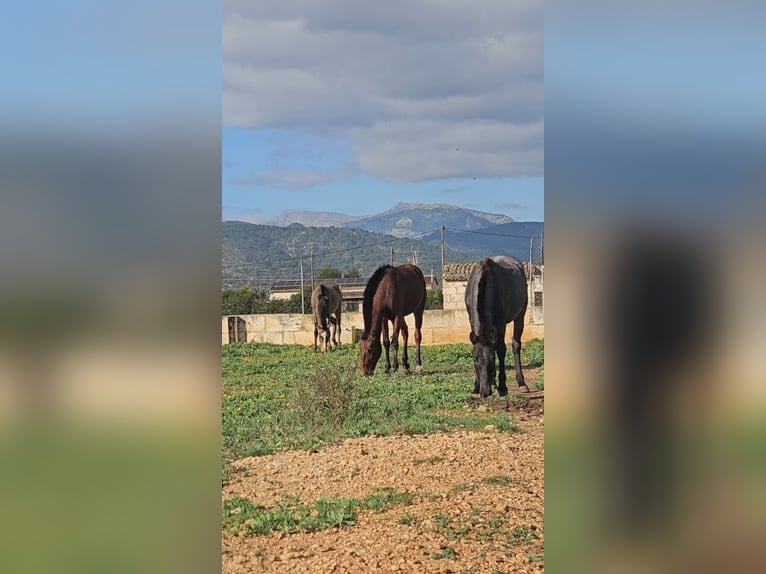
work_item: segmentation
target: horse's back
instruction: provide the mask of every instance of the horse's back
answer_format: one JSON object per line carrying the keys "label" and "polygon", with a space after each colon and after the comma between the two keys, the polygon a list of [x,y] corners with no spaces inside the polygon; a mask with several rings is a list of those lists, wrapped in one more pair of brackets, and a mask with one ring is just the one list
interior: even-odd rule
{"label": "horse's back", "polygon": [[[485,258],[476,265],[470,273],[465,293],[465,303],[474,331],[478,330],[481,319],[489,309],[480,309],[479,301],[483,301],[484,305],[496,310],[491,314],[496,317],[499,310],[504,324],[513,321],[527,308],[527,283],[523,264],[517,259],[511,256],[494,256]],[[484,294],[488,292],[493,294],[490,301]]]}
{"label": "horse's back", "polygon": [[401,275],[400,286],[404,295],[404,306],[407,314],[420,310],[425,306],[426,293],[425,278],[420,268],[412,264],[403,264],[397,267]]}

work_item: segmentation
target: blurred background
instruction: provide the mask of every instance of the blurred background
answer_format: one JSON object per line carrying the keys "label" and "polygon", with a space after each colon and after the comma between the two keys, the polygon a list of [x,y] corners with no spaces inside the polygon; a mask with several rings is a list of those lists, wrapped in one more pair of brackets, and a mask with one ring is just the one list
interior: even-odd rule
{"label": "blurred background", "polygon": [[220,4],[176,1],[115,3],[78,1],[64,4],[7,6],[0,24],[0,66],[4,70],[0,95],[0,269],[0,508],[0,569],[4,572],[211,572],[220,567],[220,354],[217,339],[220,277]]}
{"label": "blurred background", "polygon": [[547,320],[546,538],[549,545],[547,568],[553,572],[672,572],[763,571],[766,555],[761,542],[766,532],[764,442],[766,397],[761,356],[766,336],[764,329],[763,187],[764,117],[759,110],[764,91],[763,78],[754,70],[765,45],[754,23],[764,14],[757,4],[663,3],[546,3],[546,122]]}

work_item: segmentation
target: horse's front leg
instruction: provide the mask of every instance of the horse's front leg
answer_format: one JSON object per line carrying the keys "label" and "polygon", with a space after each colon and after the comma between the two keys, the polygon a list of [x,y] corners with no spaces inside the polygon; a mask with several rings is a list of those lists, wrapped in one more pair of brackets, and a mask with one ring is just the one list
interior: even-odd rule
{"label": "horse's front leg", "polygon": [[385,351],[385,373],[389,375],[391,371],[391,367],[389,355],[389,350],[391,343],[389,336],[388,322],[384,318],[382,328],[383,344]]}
{"label": "horse's front leg", "polygon": [[314,352],[317,352],[317,344],[318,332],[318,328],[316,323],[315,321],[314,328],[314,339],[313,348]]}
{"label": "horse's front leg", "polygon": [[[497,329],[497,334],[496,351],[499,365],[499,373],[498,377],[499,381],[498,387],[498,392],[499,396],[506,396],[508,393],[506,382],[505,359],[507,347],[505,341],[506,326],[504,324]],[[495,360],[493,356],[491,360]]]}
{"label": "horse's front leg", "polygon": [[337,338],[335,342],[336,347],[339,347],[341,343],[342,330],[341,325],[341,313],[339,310],[336,314],[337,331]]}
{"label": "horse's front leg", "polygon": [[529,392],[529,388],[526,386],[521,366],[521,359],[520,355],[521,347],[521,337],[523,333],[524,325],[524,312],[514,321],[514,328],[512,340],[512,344],[515,366],[516,380],[521,392]]}
{"label": "horse's front leg", "polygon": [[402,361],[405,370],[409,371],[408,352],[407,348],[408,342],[408,327],[406,323],[402,317],[400,326],[402,337],[403,344]]}
{"label": "horse's front leg", "polygon": [[322,352],[327,354],[329,345],[330,337],[330,328],[326,326],[323,332],[324,334],[323,342],[322,347]]}

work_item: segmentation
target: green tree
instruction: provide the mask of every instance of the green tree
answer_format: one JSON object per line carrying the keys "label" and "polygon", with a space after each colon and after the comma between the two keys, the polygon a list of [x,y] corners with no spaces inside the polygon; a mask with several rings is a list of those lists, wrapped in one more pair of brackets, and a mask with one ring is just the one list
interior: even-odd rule
{"label": "green tree", "polygon": [[426,303],[425,308],[426,310],[433,309],[443,309],[443,295],[441,289],[435,289],[426,291]]}
{"label": "green tree", "polygon": [[251,288],[249,284],[244,287],[236,290],[224,290],[222,293],[222,315],[249,314],[258,312],[255,309],[259,307],[268,297],[267,292],[261,288]]}
{"label": "green tree", "polygon": [[361,277],[360,271],[356,268],[353,268],[345,273],[343,277],[350,278],[357,278]]}
{"label": "green tree", "polygon": [[342,277],[342,273],[339,269],[332,267],[326,266],[319,271],[317,277],[320,280],[325,279],[329,279],[338,278]]}

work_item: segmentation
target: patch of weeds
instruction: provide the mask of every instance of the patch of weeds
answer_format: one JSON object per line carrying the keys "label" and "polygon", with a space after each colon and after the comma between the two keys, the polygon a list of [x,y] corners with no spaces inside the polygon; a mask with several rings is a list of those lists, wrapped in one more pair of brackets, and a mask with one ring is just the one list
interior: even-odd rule
{"label": "patch of weeds", "polygon": [[451,518],[447,515],[439,514],[434,517],[434,522],[438,528],[445,528],[451,523]]}
{"label": "patch of weeds", "polygon": [[532,340],[525,342],[522,348],[522,364],[528,368],[536,368],[544,365],[544,339],[532,339]]}
{"label": "patch of weeds", "polygon": [[458,556],[454,548],[447,547],[438,552],[431,555],[433,559],[454,559]]}
{"label": "patch of weeds", "polygon": [[450,489],[450,493],[457,493],[467,491],[471,491],[474,489],[474,485],[471,483],[462,483],[455,485]]}
{"label": "patch of weeds", "polygon": [[511,486],[514,482],[512,478],[508,476],[502,475],[497,475],[495,476],[490,476],[482,478],[481,482],[486,484],[500,486]]}
{"label": "patch of weeds", "polygon": [[536,538],[536,536],[529,526],[525,525],[518,525],[512,530],[511,535],[510,544],[520,544],[530,542]]}
{"label": "patch of weeds", "polygon": [[528,558],[529,562],[535,563],[536,562],[544,562],[544,554],[541,554],[537,555],[529,555]]}
{"label": "patch of weeds", "polygon": [[223,527],[232,533],[246,536],[257,535],[265,535],[271,532],[283,532],[287,534],[298,532],[307,532],[355,525],[359,510],[376,511],[383,511],[400,504],[412,504],[412,495],[408,493],[398,493],[388,489],[384,492],[371,494],[364,499],[321,498],[310,505],[305,505],[294,499],[283,501],[272,508],[268,508],[241,497],[229,499],[223,502]]}
{"label": "patch of weeds", "polygon": [[544,373],[541,372],[540,375],[539,379],[534,383],[534,389],[538,391],[544,391]]}
{"label": "patch of weeds", "polygon": [[400,517],[397,521],[397,523],[407,526],[418,526],[420,522],[418,518],[408,512]]}
{"label": "patch of weeds", "polygon": [[445,457],[437,456],[433,456],[428,458],[420,459],[414,459],[412,462],[413,465],[430,464],[436,464],[442,462],[447,459]]}
{"label": "patch of weeds", "polygon": [[413,495],[410,493],[396,493],[393,488],[387,487],[374,492],[366,497],[361,502],[362,508],[375,511],[384,511],[398,505],[411,505],[413,500]]}
{"label": "patch of weeds", "polygon": [[355,385],[355,379],[354,366],[349,362],[342,370],[334,366],[324,365],[317,366],[314,372],[303,381],[298,383],[295,406],[301,421],[315,431],[329,427],[333,429],[339,429],[349,416]]}
{"label": "patch of weeds", "polygon": [[442,501],[444,497],[442,494],[434,493],[429,493],[431,494],[427,494],[425,498],[430,502],[438,502]]}

